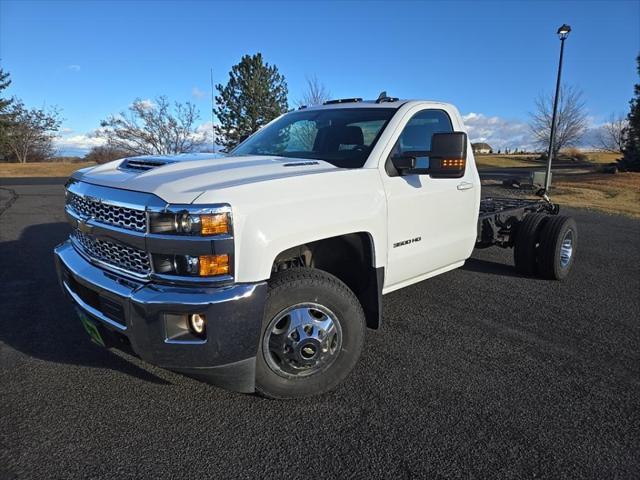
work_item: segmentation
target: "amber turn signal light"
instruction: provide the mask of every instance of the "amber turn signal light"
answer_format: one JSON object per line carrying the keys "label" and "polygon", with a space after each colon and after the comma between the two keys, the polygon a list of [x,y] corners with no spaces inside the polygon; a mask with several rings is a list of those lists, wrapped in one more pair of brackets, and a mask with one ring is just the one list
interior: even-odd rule
{"label": "amber turn signal light", "polygon": [[222,254],[220,255],[207,255],[199,256],[199,276],[212,276],[229,274],[230,270],[229,261],[229,254]]}
{"label": "amber turn signal light", "polygon": [[201,235],[214,235],[225,234],[229,233],[229,217],[227,213],[219,213],[221,214],[202,215],[200,216],[201,224]]}
{"label": "amber turn signal light", "polygon": [[465,160],[463,159],[443,159],[441,165],[442,168],[451,168],[460,169],[464,168],[465,164]]}

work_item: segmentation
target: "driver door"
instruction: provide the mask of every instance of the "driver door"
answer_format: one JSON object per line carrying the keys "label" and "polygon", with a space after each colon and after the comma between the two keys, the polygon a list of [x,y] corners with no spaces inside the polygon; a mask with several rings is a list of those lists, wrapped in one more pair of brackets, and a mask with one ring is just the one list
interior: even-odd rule
{"label": "driver door", "polygon": [[460,265],[470,255],[475,243],[478,210],[477,201],[480,186],[475,165],[467,160],[465,172],[462,178],[433,178],[426,174],[408,174],[401,177],[390,162],[391,156],[403,154],[416,157],[416,168],[428,168],[431,137],[434,133],[454,132],[451,117],[447,111],[440,109],[423,109],[414,114],[404,127],[387,161],[383,180],[387,198],[388,212],[388,252],[385,291],[388,292]]}

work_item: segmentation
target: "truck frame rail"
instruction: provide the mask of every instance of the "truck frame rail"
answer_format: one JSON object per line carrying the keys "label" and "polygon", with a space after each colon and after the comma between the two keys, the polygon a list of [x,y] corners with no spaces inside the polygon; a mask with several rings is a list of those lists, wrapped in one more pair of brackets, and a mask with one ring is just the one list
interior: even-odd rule
{"label": "truck frame rail", "polygon": [[539,200],[493,197],[489,197],[480,200],[476,248],[486,248],[492,246],[499,246],[505,248],[513,247],[518,226],[525,216],[534,213],[543,213],[551,215],[557,215],[559,211],[559,206],[545,200]]}

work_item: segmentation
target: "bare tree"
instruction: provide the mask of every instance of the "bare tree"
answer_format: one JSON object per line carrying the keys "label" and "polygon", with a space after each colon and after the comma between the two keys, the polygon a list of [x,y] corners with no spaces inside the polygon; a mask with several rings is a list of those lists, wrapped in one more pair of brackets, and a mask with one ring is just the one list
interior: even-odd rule
{"label": "bare tree", "polygon": [[128,155],[128,152],[111,148],[109,145],[101,145],[92,147],[90,151],[84,156],[84,161],[90,162],[94,162],[98,164],[101,164],[109,162],[113,160],[124,158]]}
{"label": "bare tree", "polygon": [[[296,102],[299,107],[308,107],[322,104],[330,99],[330,93],[324,85],[314,76],[306,79],[306,88],[301,99]],[[293,143],[298,145],[301,150],[312,149],[317,132],[317,127],[313,121],[306,121],[304,122],[298,122],[294,127],[289,129],[289,134]]]}
{"label": "bare tree", "polygon": [[195,123],[199,117],[198,109],[190,102],[183,103],[175,102],[172,107],[166,96],[159,96],[152,101],[136,99],[126,112],[110,116],[101,122],[101,128],[95,132],[95,136],[106,139],[108,145],[111,149],[125,152],[130,155],[158,155],[191,152],[197,149],[206,140],[204,136],[196,131]]}
{"label": "bare tree", "polygon": [[5,127],[1,141],[18,162],[26,163],[31,156],[40,159],[46,159],[52,156],[54,152],[53,141],[56,133],[60,127],[61,121],[59,112],[55,107],[48,110],[34,108],[29,110],[19,99],[13,99],[8,114],[11,118],[11,123]]}
{"label": "bare tree", "polygon": [[627,129],[629,124],[628,121],[623,114],[618,115],[612,114],[611,115],[608,122],[601,126],[596,136],[596,143],[593,147],[616,153],[622,153],[626,140]]}
{"label": "bare tree", "polygon": [[322,105],[325,101],[330,100],[330,93],[323,83],[320,82],[317,77],[314,76],[306,79],[306,88],[301,99],[297,103],[299,107],[304,106]]}
{"label": "bare tree", "polygon": [[[560,90],[556,122],[555,140],[553,150],[555,155],[564,147],[574,146],[583,136],[587,128],[587,115],[582,91],[571,86],[563,85]],[[535,100],[535,112],[531,114],[530,127],[536,143],[543,150],[549,147],[553,105],[553,95],[542,94]]]}

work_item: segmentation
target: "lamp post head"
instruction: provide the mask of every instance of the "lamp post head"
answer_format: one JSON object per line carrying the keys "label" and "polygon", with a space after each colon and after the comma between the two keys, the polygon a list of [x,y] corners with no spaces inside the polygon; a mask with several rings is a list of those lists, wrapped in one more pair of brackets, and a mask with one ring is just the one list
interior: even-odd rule
{"label": "lamp post head", "polygon": [[561,40],[565,40],[568,36],[571,31],[571,27],[567,24],[563,24],[558,30],[557,33],[559,37]]}

